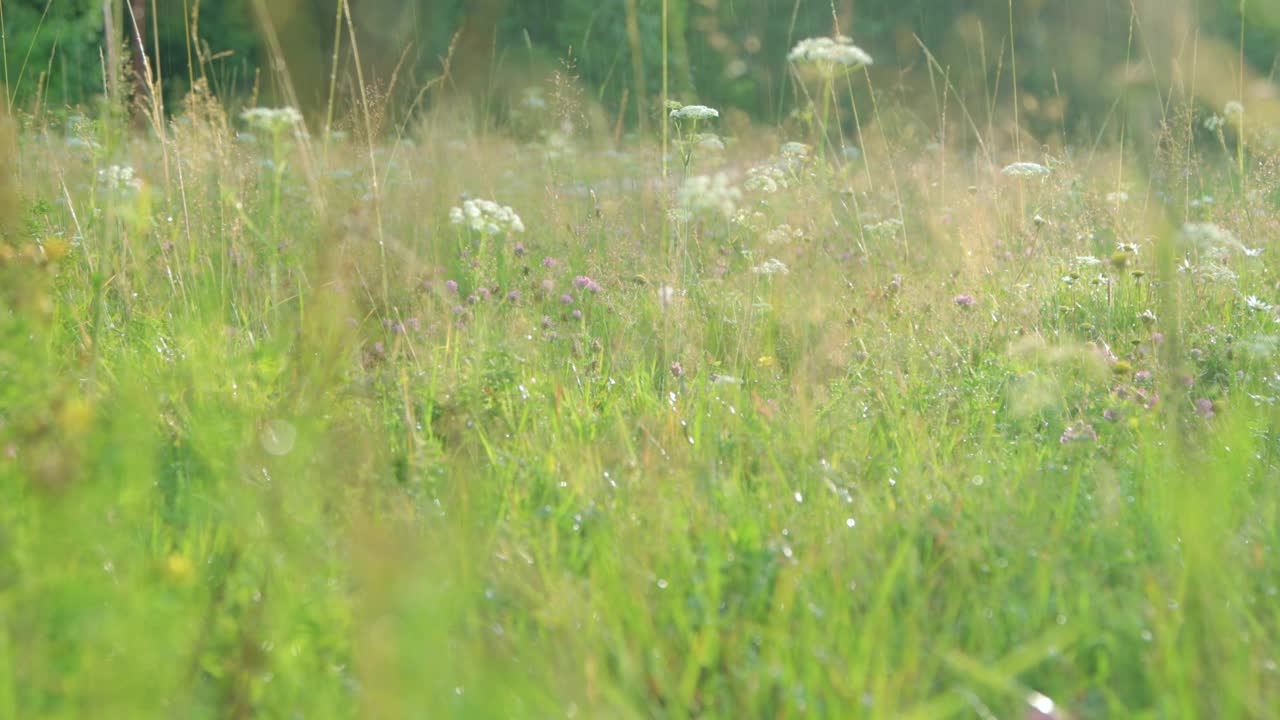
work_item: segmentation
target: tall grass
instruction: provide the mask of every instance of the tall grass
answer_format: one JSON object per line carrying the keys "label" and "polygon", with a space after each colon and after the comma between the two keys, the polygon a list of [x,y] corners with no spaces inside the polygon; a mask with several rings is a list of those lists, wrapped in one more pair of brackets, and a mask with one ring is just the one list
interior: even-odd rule
{"label": "tall grass", "polygon": [[[725,173],[741,186],[751,166],[782,169],[777,192],[746,191],[730,214],[680,207],[665,165],[666,129],[617,148],[557,135],[559,107],[532,141],[517,141],[442,103],[394,144],[371,133],[325,134],[323,154],[296,127],[253,129],[199,88],[171,118],[153,107],[148,132],[125,131],[106,114],[47,113],[0,121],[0,208],[15,207],[0,244],[0,717],[1035,717],[1053,701],[1052,717],[1267,717],[1280,703],[1278,520],[1276,217],[1280,164],[1263,120],[1204,125],[1221,108],[1187,101],[1157,132],[1156,148],[1051,146],[1031,158],[1020,126],[985,133],[930,54],[941,135],[868,81],[876,105],[855,126],[861,157],[780,154],[787,131],[744,129],[722,151],[693,152],[689,175]],[[528,230],[484,235],[449,221],[464,194],[512,206]],[[1043,163],[1044,177],[1002,175],[1013,159]],[[371,101],[364,95],[351,122],[370,129]],[[667,261],[665,232],[682,242],[680,266]]]}

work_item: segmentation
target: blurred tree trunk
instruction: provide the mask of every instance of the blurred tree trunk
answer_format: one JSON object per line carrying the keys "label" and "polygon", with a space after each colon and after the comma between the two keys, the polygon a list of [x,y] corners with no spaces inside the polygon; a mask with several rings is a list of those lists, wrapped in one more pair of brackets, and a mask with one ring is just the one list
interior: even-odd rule
{"label": "blurred tree trunk", "polygon": [[482,94],[486,90],[492,69],[498,25],[507,10],[510,0],[473,0],[469,5],[458,41],[453,69],[453,78],[457,87],[465,94]]}
{"label": "blurred tree trunk", "polygon": [[147,16],[147,0],[131,0],[131,15],[126,24],[128,36],[130,40],[134,88],[134,100],[137,109],[142,110],[146,107],[142,104],[150,97],[151,86],[146,55],[146,43],[148,23]]}
{"label": "blurred tree trunk", "polygon": [[121,31],[123,23],[123,7],[122,0],[102,0],[103,23],[106,49],[106,88],[104,88],[112,105],[117,106],[121,99],[120,77],[121,61]]}

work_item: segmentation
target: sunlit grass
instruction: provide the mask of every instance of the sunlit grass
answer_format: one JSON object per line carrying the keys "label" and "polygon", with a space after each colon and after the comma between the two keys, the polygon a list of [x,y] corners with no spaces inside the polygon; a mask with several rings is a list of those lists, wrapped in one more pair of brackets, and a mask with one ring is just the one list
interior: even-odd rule
{"label": "sunlit grass", "polygon": [[20,207],[0,251],[0,717],[687,717],[1027,717],[1049,697],[1062,717],[1265,717],[1280,701],[1277,625],[1277,323],[1274,249],[1278,158],[1202,117],[1164,131],[1156,158],[1065,146],[1034,157],[983,137],[985,153],[917,141],[926,131],[888,106],[864,148],[834,141],[836,113],[824,108],[818,149],[787,132],[758,129],[707,147],[674,125],[669,183],[654,143],[639,138],[612,149],[535,122],[521,141],[439,113],[395,143],[305,136],[293,116],[249,113],[250,126],[197,95],[156,139],[92,117],[24,118],[8,202]]}

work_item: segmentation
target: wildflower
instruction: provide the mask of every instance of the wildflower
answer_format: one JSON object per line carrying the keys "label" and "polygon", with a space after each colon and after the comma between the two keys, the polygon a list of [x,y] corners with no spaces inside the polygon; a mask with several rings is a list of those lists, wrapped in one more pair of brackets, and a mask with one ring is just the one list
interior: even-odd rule
{"label": "wildflower", "polygon": [[789,53],[787,57],[788,61],[797,64],[810,64],[815,66],[824,77],[834,76],[838,71],[849,71],[873,64],[873,59],[868,53],[852,43],[851,38],[841,36],[831,37],[810,38],[800,41]]}
{"label": "wildflower", "polygon": [[1089,255],[1075,257],[1075,265],[1080,268],[1096,266],[1101,264],[1101,261],[1096,257]]}
{"label": "wildflower", "polygon": [[694,139],[697,148],[704,151],[711,152],[720,152],[725,150],[725,145],[719,136],[714,134],[700,134]]}
{"label": "wildflower", "polygon": [[748,176],[744,184],[745,189],[754,192],[761,192],[767,194],[772,194],[789,187],[790,183],[790,176],[786,169],[776,165],[755,166],[748,170]]}
{"label": "wildflower", "polygon": [[1065,444],[1080,441],[1097,441],[1097,435],[1092,425],[1083,422],[1079,422],[1065,428],[1060,438],[1060,444]]}
{"label": "wildflower", "polygon": [[1134,382],[1140,384],[1149,384],[1152,379],[1152,373],[1147,370],[1139,370],[1134,376]]}
{"label": "wildflower", "polygon": [[599,293],[601,289],[600,285],[587,276],[580,275],[575,277],[573,284],[575,288],[593,293]]}
{"label": "wildflower", "polygon": [[684,209],[692,214],[705,213],[722,215],[726,220],[733,216],[737,201],[741,199],[741,192],[729,182],[728,177],[723,173],[719,173],[713,177],[702,175],[687,178],[678,194],[680,202]]}
{"label": "wildflower", "polygon": [[1239,101],[1233,100],[1225,103],[1223,110],[1223,114],[1227,120],[1237,120],[1244,117],[1244,107]]}
{"label": "wildflower", "polygon": [[800,142],[790,141],[783,144],[780,149],[781,154],[785,157],[790,157],[803,158],[808,156],[811,150],[810,146]]}
{"label": "wildflower", "polygon": [[543,258],[542,263],[541,263],[543,267],[549,269],[553,269],[557,267],[559,263],[557,259],[553,257],[548,256]]}
{"label": "wildflower", "polygon": [[799,240],[803,238],[803,233],[797,229],[793,229],[789,224],[783,224],[769,231],[765,237],[765,241],[769,244],[779,244],[789,242],[793,240]]}
{"label": "wildflower", "polygon": [[507,301],[511,303],[515,303],[519,301],[521,297],[521,293],[517,290],[512,290],[507,293],[506,297]]}
{"label": "wildflower", "polygon": [[684,369],[679,361],[675,361],[671,363],[670,370],[672,376],[678,378],[682,377],[685,373]]}
{"label": "wildflower", "polygon": [[671,110],[670,117],[677,120],[690,120],[695,122],[713,119],[719,117],[719,113],[716,109],[701,105],[695,105],[684,106]]}
{"label": "wildflower", "polygon": [[445,282],[445,286],[449,292],[457,294],[459,287],[457,282],[451,279]]}
{"label": "wildflower", "polygon": [[958,307],[970,307],[976,304],[976,300],[972,295],[964,294],[960,294],[955,297],[953,301]]}
{"label": "wildflower", "polygon": [[1034,162],[1017,162],[1006,166],[1002,169],[1001,173],[1006,176],[1017,177],[1042,177],[1049,174],[1050,171],[1048,167]]}
{"label": "wildflower", "polygon": [[487,235],[524,232],[525,228],[521,218],[508,206],[502,206],[493,201],[481,199],[463,201],[462,206],[451,208],[449,215],[451,224],[464,225],[477,232]]}
{"label": "wildflower", "polygon": [[1212,401],[1206,398],[1200,398],[1195,401],[1195,409],[1198,414],[1207,419],[1214,417],[1216,413],[1215,412],[1214,405]]}
{"label": "wildflower", "polygon": [[516,256],[521,257],[525,255],[526,251],[525,247],[523,243],[517,242],[514,246],[513,251]]}
{"label": "wildflower", "polygon": [[549,294],[554,290],[554,282],[549,279],[545,279],[541,281],[540,286],[541,289],[544,293]]}
{"label": "wildflower", "polygon": [[1107,409],[1103,414],[1104,419],[1110,422],[1114,422],[1118,420],[1119,416],[1118,412],[1112,409]]}
{"label": "wildflower", "polygon": [[1139,253],[1139,247],[1136,243],[1130,242],[1117,242],[1117,252],[1127,253],[1137,256]]}
{"label": "wildflower", "polygon": [[273,108],[255,107],[246,109],[242,112],[240,117],[247,124],[258,129],[274,134],[299,126],[304,121],[301,113],[293,107]]}
{"label": "wildflower", "polygon": [[571,305],[574,303],[574,299],[572,295],[568,293],[564,293],[560,298],[560,302],[565,305]]}
{"label": "wildflower", "polygon": [[752,272],[763,275],[786,274],[790,271],[783,262],[775,258],[771,258],[760,265],[752,268]]}
{"label": "wildflower", "polygon": [[125,165],[112,165],[104,170],[99,170],[99,175],[103,180],[104,184],[111,190],[116,192],[127,193],[138,191],[142,188],[142,183],[131,166]]}
{"label": "wildflower", "polygon": [[1254,296],[1250,295],[1245,298],[1246,305],[1249,310],[1256,312],[1263,312],[1270,311],[1274,307],[1270,304]]}
{"label": "wildflower", "polygon": [[582,310],[576,309],[572,311],[571,316],[576,320],[583,320],[583,315]]}

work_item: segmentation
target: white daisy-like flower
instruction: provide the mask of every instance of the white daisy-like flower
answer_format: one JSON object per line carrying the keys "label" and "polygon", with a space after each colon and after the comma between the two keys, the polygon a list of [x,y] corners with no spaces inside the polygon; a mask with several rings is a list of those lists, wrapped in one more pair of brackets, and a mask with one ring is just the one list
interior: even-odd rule
{"label": "white daisy-like flower", "polygon": [[1080,268],[1090,267],[1100,265],[1101,261],[1097,258],[1091,255],[1086,255],[1082,256],[1076,256],[1075,261],[1075,265]]}
{"label": "white daisy-like flower", "polygon": [[1006,166],[1000,171],[1004,176],[1018,177],[1042,177],[1050,174],[1050,169],[1043,165],[1032,162],[1017,162]]}
{"label": "white daisy-like flower", "polygon": [[1273,306],[1261,299],[1253,295],[1245,296],[1246,307],[1250,310],[1256,312],[1266,312],[1272,310]]}
{"label": "white daisy-like flower", "polygon": [[685,120],[700,121],[714,119],[720,116],[718,110],[702,105],[686,105],[671,111],[670,116],[677,120]]}
{"label": "white daisy-like flower", "polygon": [[463,202],[462,206],[451,208],[449,214],[451,224],[465,226],[477,232],[487,235],[524,232],[525,227],[520,217],[508,206],[503,206],[493,201],[482,199],[470,199]]}
{"label": "white daisy-like flower", "polygon": [[1244,116],[1244,107],[1241,102],[1234,100],[1228,102],[1224,105],[1223,114],[1226,119],[1235,119]]}
{"label": "white daisy-like flower", "polygon": [[789,268],[781,261],[775,258],[770,258],[761,264],[752,268],[752,272],[763,275],[785,274],[789,273]]}

